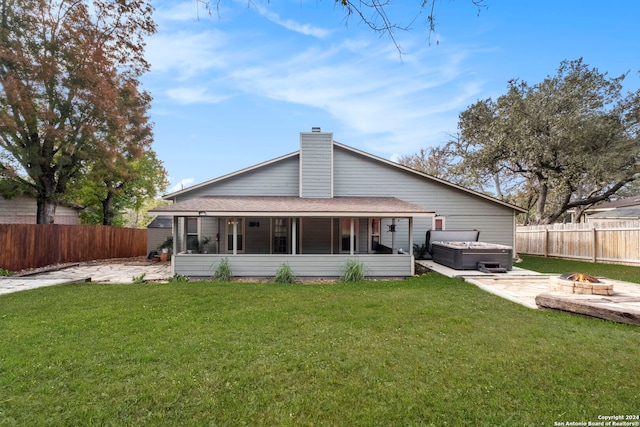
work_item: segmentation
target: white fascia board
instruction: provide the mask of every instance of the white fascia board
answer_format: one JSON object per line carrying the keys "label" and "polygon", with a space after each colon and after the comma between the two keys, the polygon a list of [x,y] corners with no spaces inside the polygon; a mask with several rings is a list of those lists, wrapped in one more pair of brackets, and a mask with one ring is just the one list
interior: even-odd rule
{"label": "white fascia board", "polygon": [[[293,217],[330,217],[379,218],[401,218],[424,217],[435,217],[435,212],[412,213],[402,212],[240,212],[232,211],[218,212],[195,211],[163,211],[157,213],[157,215],[187,217],[248,217],[280,217],[284,218]],[[204,212],[204,214],[199,213]]]}

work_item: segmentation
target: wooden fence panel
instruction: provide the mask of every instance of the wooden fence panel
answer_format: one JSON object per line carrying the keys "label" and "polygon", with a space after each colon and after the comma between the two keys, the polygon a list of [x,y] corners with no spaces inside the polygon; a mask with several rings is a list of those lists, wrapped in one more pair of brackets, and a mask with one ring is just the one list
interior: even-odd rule
{"label": "wooden fence panel", "polygon": [[79,225],[68,225],[54,224],[48,225],[26,224],[0,224],[0,268],[12,271],[39,267],[61,263],[79,262],[113,258],[126,258],[142,256],[146,255],[147,230],[115,227]]}
{"label": "wooden fence panel", "polygon": [[584,224],[555,224],[535,226],[517,227],[516,234],[516,253],[585,260],[594,262],[615,263],[634,265],[640,265],[640,223],[636,221],[617,221],[612,223]]}

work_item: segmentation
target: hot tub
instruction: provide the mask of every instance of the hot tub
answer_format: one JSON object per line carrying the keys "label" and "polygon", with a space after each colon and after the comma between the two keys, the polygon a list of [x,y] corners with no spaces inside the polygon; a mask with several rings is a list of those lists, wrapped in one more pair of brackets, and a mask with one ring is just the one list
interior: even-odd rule
{"label": "hot tub", "polygon": [[456,270],[476,270],[478,267],[478,263],[496,263],[506,270],[512,270],[512,256],[513,252],[511,247],[503,245],[473,241],[469,242],[451,241],[452,242],[438,241],[431,241],[431,253],[433,261]]}

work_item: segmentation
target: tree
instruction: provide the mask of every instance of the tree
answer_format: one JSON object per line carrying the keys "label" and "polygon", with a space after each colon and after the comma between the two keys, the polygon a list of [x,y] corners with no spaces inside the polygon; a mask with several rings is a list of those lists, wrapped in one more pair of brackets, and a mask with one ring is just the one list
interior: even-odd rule
{"label": "tree", "polygon": [[147,93],[138,91],[136,80],[127,80],[122,83],[118,97],[119,114],[113,116],[96,133],[95,156],[84,163],[80,176],[74,183],[72,193],[68,196],[73,198],[74,202],[87,207],[87,211],[83,218],[84,222],[114,225],[114,218],[125,209],[138,209],[146,198],[153,198],[166,188],[167,183],[166,172],[151,148],[153,138],[151,126],[147,112],[150,106],[151,98]]}
{"label": "tree", "polygon": [[110,123],[118,122],[121,112],[119,96],[124,81],[133,81],[149,68],[143,55],[143,37],[156,31],[151,17],[152,7],[144,0],[95,0],[90,4],[85,0],[0,0],[0,173],[37,197],[37,223],[53,223],[57,203],[63,199],[69,184],[80,172],[84,164],[101,152],[99,146]]}
{"label": "tree", "polygon": [[80,216],[83,223],[122,226],[137,226],[137,220],[132,223],[125,216],[131,212],[138,212],[151,200],[163,192],[168,184],[166,171],[153,151],[147,151],[139,158],[135,160],[117,159],[111,166],[119,169],[117,173],[104,173],[104,164],[94,165],[96,169],[90,169],[74,184],[69,196],[75,203],[86,207]]}
{"label": "tree", "polygon": [[540,223],[554,222],[570,209],[589,206],[600,201],[607,200],[622,188],[639,177],[640,143],[638,137],[640,113],[640,91],[623,95],[621,83],[627,75],[611,78],[594,68],[590,68],[580,60],[562,62],[555,76],[549,76],[541,83],[530,87],[524,81],[510,80],[508,93],[494,101],[490,99],[479,101],[461,114],[459,125],[462,138],[472,148],[462,155],[464,168],[518,180],[518,190],[513,196],[530,205],[535,202],[534,221]]}

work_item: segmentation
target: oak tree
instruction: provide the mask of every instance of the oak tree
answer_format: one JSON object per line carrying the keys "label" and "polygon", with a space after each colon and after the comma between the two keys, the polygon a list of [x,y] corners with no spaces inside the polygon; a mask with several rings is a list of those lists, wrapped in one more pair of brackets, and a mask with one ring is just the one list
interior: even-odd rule
{"label": "oak tree", "polygon": [[463,154],[463,168],[483,172],[487,178],[495,175],[517,180],[520,184],[512,196],[533,207],[532,220],[538,223],[548,223],[556,221],[569,210],[584,207],[609,199],[621,189],[640,177],[640,91],[624,94],[622,90],[622,82],[628,75],[611,78],[579,60],[563,61],[555,74],[532,86],[523,81],[513,80],[509,82],[507,93],[496,100],[488,99],[478,101],[461,114],[459,124],[462,139],[472,148]]}
{"label": "oak tree", "polygon": [[57,203],[63,199],[71,181],[78,176],[84,164],[101,153],[105,130],[123,115],[119,98],[124,82],[132,82],[149,68],[144,58],[144,37],[155,32],[155,25],[151,19],[152,7],[146,0],[72,0],[0,0],[0,173],[37,197],[37,223],[53,223]]}

